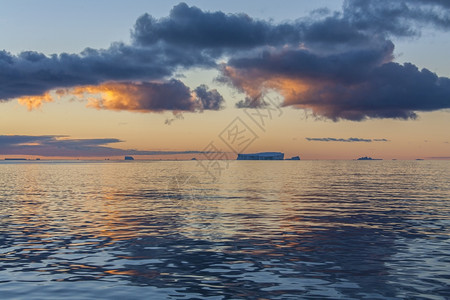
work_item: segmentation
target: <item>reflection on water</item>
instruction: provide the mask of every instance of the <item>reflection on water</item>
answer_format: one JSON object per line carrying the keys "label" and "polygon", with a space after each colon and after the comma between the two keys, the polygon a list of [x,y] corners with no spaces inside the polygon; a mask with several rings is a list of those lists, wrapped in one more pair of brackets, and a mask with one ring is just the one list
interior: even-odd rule
{"label": "reflection on water", "polygon": [[108,299],[121,297],[127,299],[167,298],[256,299],[340,298],[351,299],[421,298],[438,299],[449,297],[450,241],[450,163],[446,161],[335,161],[265,162],[235,161],[215,183],[193,162],[136,162],[109,162],[52,163],[46,162],[0,163],[0,289],[3,298],[26,299]]}

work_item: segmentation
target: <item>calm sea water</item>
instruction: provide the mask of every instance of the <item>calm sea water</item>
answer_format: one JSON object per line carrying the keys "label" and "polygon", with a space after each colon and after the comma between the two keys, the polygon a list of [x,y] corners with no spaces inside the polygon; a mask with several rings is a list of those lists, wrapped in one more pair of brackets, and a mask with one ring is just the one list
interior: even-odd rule
{"label": "calm sea water", "polygon": [[213,180],[195,161],[177,162],[0,162],[0,299],[340,299],[450,299],[450,161],[232,161],[217,179]]}

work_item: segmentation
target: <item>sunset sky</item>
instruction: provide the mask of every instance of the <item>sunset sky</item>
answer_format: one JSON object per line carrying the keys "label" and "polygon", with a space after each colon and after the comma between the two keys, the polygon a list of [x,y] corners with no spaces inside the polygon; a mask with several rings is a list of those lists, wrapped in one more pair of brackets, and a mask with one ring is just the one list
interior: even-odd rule
{"label": "sunset sky", "polygon": [[387,159],[450,158],[450,2],[438,0],[360,1],[139,1],[66,1],[0,0],[0,157],[85,158],[116,158],[131,155],[141,158],[201,158],[204,151],[224,152],[232,160],[240,152],[282,151],[288,156],[298,155],[305,159],[353,159],[363,156]]}

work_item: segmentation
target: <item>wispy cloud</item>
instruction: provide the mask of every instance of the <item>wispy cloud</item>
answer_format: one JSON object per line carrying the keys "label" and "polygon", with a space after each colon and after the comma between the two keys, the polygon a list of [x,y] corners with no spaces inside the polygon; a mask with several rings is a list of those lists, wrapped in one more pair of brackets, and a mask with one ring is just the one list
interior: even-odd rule
{"label": "wispy cloud", "polygon": [[376,139],[356,138],[352,138],[354,137],[346,138],[329,138],[331,137],[323,138],[314,138],[306,137],[305,139],[309,141],[329,142],[368,142],[366,143],[375,142],[389,142],[390,140],[382,138],[383,139]]}
{"label": "wispy cloud", "polygon": [[122,140],[111,138],[89,139],[73,139],[66,136],[50,135],[28,136],[30,135],[0,135],[0,155],[29,155],[49,157],[94,157],[111,156],[134,155],[165,155],[188,154],[193,154],[204,153],[201,151],[151,151],[131,149],[122,149],[109,146],[109,145],[123,142]]}

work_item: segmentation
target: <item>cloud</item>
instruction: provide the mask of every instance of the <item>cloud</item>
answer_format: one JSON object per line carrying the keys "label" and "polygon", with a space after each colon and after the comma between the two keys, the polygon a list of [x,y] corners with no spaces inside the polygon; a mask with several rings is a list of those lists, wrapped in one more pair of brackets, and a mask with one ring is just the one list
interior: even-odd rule
{"label": "cloud", "polygon": [[348,20],[353,26],[359,28],[368,32],[379,33],[396,36],[410,36],[419,35],[422,27],[427,24],[445,30],[450,29],[450,5],[448,1],[442,0],[401,0],[397,1],[383,0],[374,1],[366,0],[346,0],[344,6],[344,18]]}
{"label": "cloud", "polygon": [[95,85],[110,81],[143,81],[158,80],[171,75],[177,67],[198,66],[204,63],[207,65],[213,62],[207,62],[206,58],[188,53],[169,51],[157,47],[149,48],[141,48],[118,43],[105,50],[86,49],[80,54],[63,54],[48,56],[40,53],[28,51],[13,55],[5,51],[0,51],[0,74],[1,82],[0,97],[3,101],[22,96],[40,95],[53,89],[66,88],[82,85]]}
{"label": "cloud", "polygon": [[[30,108],[44,102],[49,102],[49,92],[53,90],[70,89],[70,88],[100,85],[113,82],[124,84],[131,82],[148,82],[171,81],[165,79],[172,75],[177,69],[193,66],[197,67],[214,66],[214,62],[206,56],[174,48],[168,49],[162,46],[146,47],[131,46],[120,43],[114,43],[110,48],[103,50],[87,49],[79,54],[63,54],[48,56],[40,53],[29,51],[14,55],[4,51],[0,51],[0,101],[7,101],[17,98],[22,98],[22,102]],[[174,109],[185,110],[185,106]],[[179,88],[178,84],[172,87]],[[169,102],[166,107],[172,106]]]}
{"label": "cloud", "polygon": [[55,98],[56,97],[60,96],[62,94],[61,91],[57,91],[55,94],[48,92],[43,93],[45,94],[40,95],[28,96],[24,96],[17,99],[19,103],[20,104],[26,106],[30,111],[34,109],[37,109],[41,107],[43,103],[53,102]]}
{"label": "cloud", "polygon": [[182,114],[174,114],[172,118],[167,118],[164,123],[166,124],[164,125],[171,125],[174,121],[179,120],[185,119],[184,118]]}
{"label": "cloud", "polygon": [[306,137],[305,139],[309,141],[329,142],[369,142],[389,142],[389,140],[382,138],[384,139],[372,139],[356,138],[350,137],[352,138],[329,138],[331,137],[325,138],[314,138]]}
{"label": "cloud", "polygon": [[[426,69],[419,70],[414,64],[406,63],[402,65],[391,61],[393,57],[393,44],[388,40],[376,47],[351,49],[343,52],[326,55],[321,55],[310,50],[294,49],[267,51],[261,55],[235,59],[231,59],[227,65],[222,66],[222,74],[218,81],[227,83],[244,93],[251,99],[260,99],[256,104],[263,104],[264,93],[269,90],[275,90],[284,97],[284,105],[310,110],[315,114],[337,121],[341,119],[360,121],[369,118],[382,118],[415,119],[418,111],[431,111],[450,108],[450,78],[440,77]],[[237,103],[237,107],[246,107],[247,101]]]}
{"label": "cloud", "polygon": [[108,82],[97,85],[79,86],[68,89],[57,89],[54,94],[46,93],[41,96],[26,96],[18,99],[19,103],[24,104],[30,109],[40,107],[43,102],[48,102],[55,101],[63,96],[67,96],[81,101],[85,100],[88,102],[87,106],[93,108],[120,111],[124,110],[128,111],[151,112],[174,111],[188,111],[217,110],[221,109],[224,101],[222,96],[215,89],[210,91],[206,85],[201,85],[193,91],[179,80],[172,79],[166,82]]}
{"label": "cloud", "polygon": [[220,11],[210,12],[182,3],[175,5],[167,17],[157,19],[146,13],[138,18],[131,33],[130,43],[113,43],[106,49],[86,49],[78,54],[61,53],[49,56],[29,50],[16,55],[0,50],[0,101],[16,100],[32,109],[65,96],[88,100],[89,106],[102,109],[137,111],[141,112],[218,110],[224,107],[224,100],[217,90],[209,90],[204,84],[192,89],[174,78],[192,68],[218,69],[221,75],[218,81],[229,85],[246,94],[236,105],[240,108],[264,106],[264,94],[271,90],[279,92],[284,98],[283,105],[310,110],[317,115],[337,121],[343,119],[358,121],[373,118],[415,119],[419,111],[431,111],[450,108],[450,79],[438,76],[426,69],[419,70],[413,63],[400,64],[394,63],[394,45],[390,38],[420,35],[423,26],[430,26],[444,30],[450,29],[450,5],[444,0],[408,0],[390,1],[346,0],[341,11],[333,12],[325,10],[315,11],[309,16],[295,20],[276,23],[266,20],[255,19],[245,14],[226,14]]}
{"label": "cloud", "polygon": [[66,136],[50,135],[31,136],[25,135],[0,135],[0,155],[29,155],[49,157],[95,157],[112,156],[135,155],[164,155],[187,154],[193,154],[204,153],[200,151],[147,151],[131,149],[121,149],[108,146],[106,145],[121,143],[121,140],[113,138],[89,139],[71,139]]}
{"label": "cloud", "polygon": [[411,63],[401,64],[394,63],[394,44],[388,38],[392,36],[408,36],[420,34],[420,25],[429,24],[448,30],[447,22],[450,14],[449,5],[444,1],[405,1],[346,1],[342,13],[336,13],[319,17],[303,19],[296,26],[302,30],[302,43],[300,47],[294,44],[286,45],[282,48],[269,48],[231,58],[227,64],[222,65],[219,82],[224,82],[247,94],[247,99],[236,103],[236,107],[263,106],[263,95],[270,90],[278,91],[284,98],[283,105],[312,110],[314,114],[337,121],[341,119],[359,121],[371,118],[415,119],[418,111],[431,111],[450,108],[450,83],[448,78],[440,77],[426,69],[420,70]]}
{"label": "cloud", "polygon": [[132,36],[135,43],[141,45],[155,45],[160,42],[181,47],[200,49],[216,50],[217,52],[208,52],[209,55],[217,56],[227,50],[238,49],[249,49],[260,46],[269,45],[281,45],[285,43],[290,43],[294,41],[300,41],[300,34],[298,26],[292,23],[273,24],[263,20],[256,20],[245,14],[226,14],[220,11],[214,12],[206,12],[196,7],[190,7],[184,3],[180,3],[172,9],[169,16],[165,18],[156,19],[147,14],[139,17],[135,24]]}
{"label": "cloud", "polygon": [[223,108],[224,100],[224,99],[220,93],[215,89],[211,90],[208,90],[208,86],[207,86],[203,84],[198,87],[194,90],[195,94],[201,105],[201,109],[212,110],[219,110]]}
{"label": "cloud", "polygon": [[335,53],[327,55],[321,55],[305,49],[284,49],[280,51],[266,51],[257,57],[249,57],[232,59],[226,64],[230,67],[248,70],[257,70],[264,71],[269,75],[284,75],[292,78],[326,80],[338,81],[344,83],[351,83],[359,81],[371,70],[380,65],[393,59],[394,44],[390,41],[386,41],[376,47],[351,49],[344,52]]}
{"label": "cloud", "polygon": [[262,94],[259,94],[253,98],[249,97],[245,97],[245,99],[238,101],[235,105],[236,108],[256,108],[265,106],[265,103],[262,102]]}

